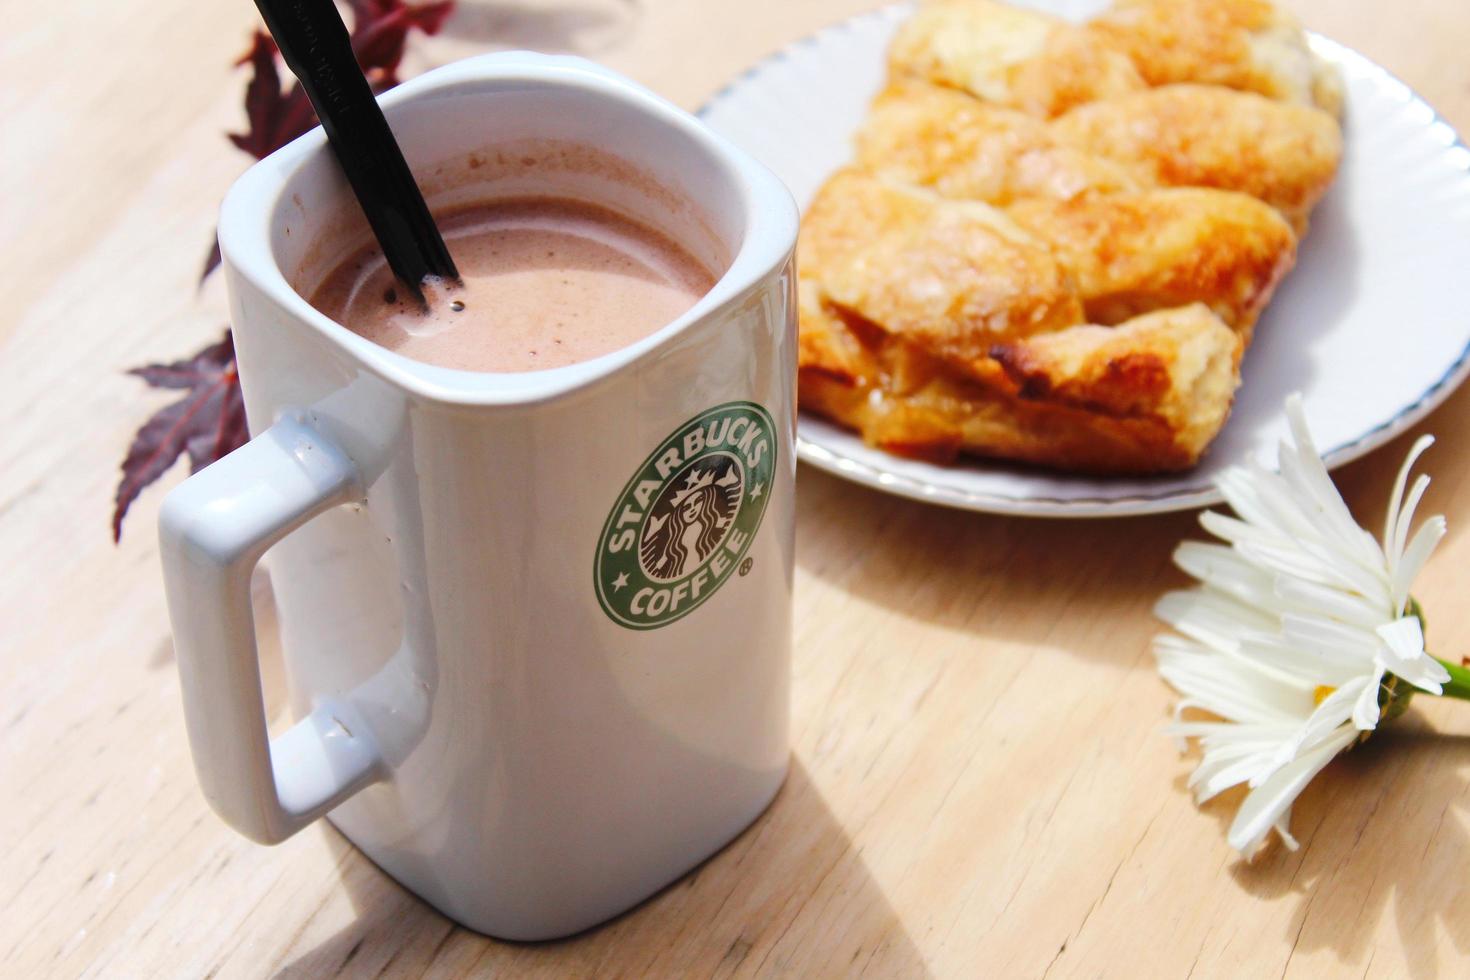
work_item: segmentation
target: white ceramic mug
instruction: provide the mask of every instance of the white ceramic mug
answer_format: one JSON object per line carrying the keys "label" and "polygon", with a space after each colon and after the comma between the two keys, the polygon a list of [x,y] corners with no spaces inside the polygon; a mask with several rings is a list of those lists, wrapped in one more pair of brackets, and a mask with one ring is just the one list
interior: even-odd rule
{"label": "white ceramic mug", "polygon": [[[260,163],[239,180],[224,203],[219,229],[239,366],[253,440],[171,492],[160,517],[163,564],[190,738],[203,793],[228,823],[258,842],[278,842],[324,814],[380,867],[451,917],[479,931],[517,940],[566,936],[625,910],[703,860],[746,827],[773,798],[786,772],[793,537],[795,323],[792,260],[798,217],[791,196],[769,172],[672,105],[613,73],[578,59],[514,53],[472,58],[420,76],[382,99],[388,116],[434,205],[490,194],[535,192],[576,196],[616,208],[671,235],[720,272],[717,283],[686,315],[630,347],[566,368],[517,374],[468,373],[413,362],[367,341],[317,312],[301,296],[365,229],[318,128]],[[253,566],[268,552],[297,724],[271,741],[262,705],[249,587]],[[677,520],[686,549],[679,563],[645,561]],[[687,529],[713,513],[718,530]]]}

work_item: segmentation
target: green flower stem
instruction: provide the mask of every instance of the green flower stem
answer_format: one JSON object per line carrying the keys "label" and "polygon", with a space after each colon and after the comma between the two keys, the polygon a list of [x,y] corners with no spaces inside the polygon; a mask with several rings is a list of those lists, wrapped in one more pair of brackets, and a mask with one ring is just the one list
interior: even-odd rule
{"label": "green flower stem", "polygon": [[1470,700],[1470,670],[1457,664],[1446,661],[1435,657],[1450,674],[1450,681],[1443,686],[1442,696]]}

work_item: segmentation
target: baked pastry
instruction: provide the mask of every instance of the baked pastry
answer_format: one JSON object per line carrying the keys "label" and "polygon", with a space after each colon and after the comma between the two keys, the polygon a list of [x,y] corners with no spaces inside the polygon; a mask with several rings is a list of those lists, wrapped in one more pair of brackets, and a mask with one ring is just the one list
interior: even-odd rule
{"label": "baked pastry", "polygon": [[1113,44],[1098,44],[1085,28],[1054,17],[988,0],[930,0],[899,28],[889,48],[889,70],[892,77],[918,79],[962,90],[987,102],[1045,117],[1063,113],[1074,106],[1145,89],[1148,85],[1125,51]]}
{"label": "baked pastry", "polygon": [[1144,185],[1117,163],[1061,139],[1047,122],[1010,108],[981,101],[960,91],[917,81],[895,81],[877,97],[855,140],[855,165],[899,182],[931,188],[946,197],[978,200],[1002,206],[1020,198],[1037,197],[1065,200],[1086,194],[1141,189]]}
{"label": "baked pastry", "polygon": [[1085,29],[1095,37],[1105,39],[1111,49],[1123,51],[1150,86],[1194,81],[1257,93],[1278,100],[1315,106],[1340,116],[1343,98],[1341,78],[1333,68],[1311,51],[1300,22],[1268,0],[1115,0],[1112,7],[1090,22]]}
{"label": "baked pastry", "polygon": [[1280,210],[1300,233],[1305,230],[1307,216],[1332,182],[1342,154],[1341,128],[1330,114],[1311,106],[1278,102],[1253,93],[1196,84],[1171,85],[1081,105],[1049,122],[981,101],[956,90],[911,81],[895,83],[878,96],[855,142],[857,166],[894,179],[929,187],[945,195],[1003,205],[1027,196],[1060,199],[1153,187],[1207,187],[1244,192]]}
{"label": "baked pastry", "polygon": [[1303,234],[1308,216],[1335,178],[1342,154],[1342,135],[1336,116],[1310,105],[1275,101],[1254,93],[1200,84],[1172,84],[1108,101],[1085,104],[1051,122],[1049,129],[1060,141],[1114,164],[1143,186],[1209,187],[1246,193],[1276,208]]}
{"label": "baked pastry", "polygon": [[822,298],[941,355],[964,359],[983,358],[993,343],[1060,329],[1083,321],[1083,301],[1047,245],[1032,236],[1000,210],[981,202],[947,199],[922,189],[894,183],[849,169],[831,177],[808,208],[798,245],[798,270],[819,283]]}
{"label": "baked pastry", "polygon": [[1248,195],[1190,188],[1115,193],[1063,201],[1029,197],[1002,209],[977,201],[957,200],[853,169],[832,176],[809,205],[799,246],[798,268],[818,284],[824,300],[944,355],[980,356],[996,341],[1049,332],[1080,323],[1114,324],[1151,310],[1204,302],[1228,325],[1246,335],[1294,258],[1296,237],[1278,212]]}
{"label": "baked pastry", "polygon": [[889,52],[890,73],[897,78],[915,78],[966,91],[980,99],[1045,117],[1061,114],[1080,104],[1108,99],[1161,84],[1196,82],[1255,92],[1274,99],[1317,106],[1337,116],[1342,108],[1342,83],[1333,69],[1311,51],[1299,22],[1267,0],[1122,0],[1083,26],[992,0],[929,0],[897,32]]}
{"label": "baked pastry", "polygon": [[[1337,89],[1310,51],[1296,23],[1261,0],[1124,0],[1096,20],[1081,25],[983,0],[929,0],[897,33],[890,49],[890,81],[856,140],[854,164],[831,176],[807,209],[798,251],[800,303],[799,383],[801,406],[859,431],[868,442],[894,452],[945,461],[967,453],[1098,473],[1143,474],[1193,467],[1228,418],[1242,355],[1262,311],[1294,261],[1299,233],[1333,177],[1341,154]],[[1150,50],[1158,42],[1176,46],[1167,56]]]}
{"label": "baked pastry", "polygon": [[1296,235],[1277,211],[1248,195],[1200,188],[1172,188],[1085,197],[1070,201],[1031,199],[1015,202],[1005,211],[1011,219],[1049,246],[1057,263],[1073,280],[1088,321],[1112,325],[1151,310],[1203,302],[1248,342],[1259,314],[1296,258]]}
{"label": "baked pastry", "polygon": [[988,356],[969,362],[944,362],[926,349],[824,303],[810,279],[802,281],[799,389],[802,407],[857,429],[869,443],[900,455],[951,463],[961,452],[1012,459],[1083,472],[1148,474],[1191,467],[1224,423],[1237,382],[1241,344],[1239,338],[1202,304],[1149,313],[1113,327],[1081,325],[991,346]]}

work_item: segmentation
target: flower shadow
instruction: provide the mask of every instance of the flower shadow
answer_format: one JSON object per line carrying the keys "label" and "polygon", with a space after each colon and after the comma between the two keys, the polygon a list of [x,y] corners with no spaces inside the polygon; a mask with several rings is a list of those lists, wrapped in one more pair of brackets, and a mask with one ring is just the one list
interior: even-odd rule
{"label": "flower shadow", "polygon": [[[1263,901],[1293,903],[1283,937],[1292,944],[1293,955],[1309,959],[1318,951],[1328,952],[1338,963],[1359,966],[1399,955],[1405,970],[1416,979],[1442,976],[1441,949],[1446,940],[1459,957],[1470,956],[1470,918],[1461,913],[1466,890],[1463,872],[1464,855],[1470,852],[1470,810],[1461,799],[1470,783],[1470,736],[1439,732],[1425,720],[1424,697],[1419,708],[1328,765],[1297,802],[1291,826],[1302,846],[1295,854],[1276,844],[1252,863],[1238,862],[1230,870],[1239,887]],[[1239,793],[1225,796],[1202,808],[1228,828]],[[1377,928],[1392,905],[1398,940],[1397,950],[1382,949],[1383,930]],[[1433,715],[1457,705],[1430,704]]]}

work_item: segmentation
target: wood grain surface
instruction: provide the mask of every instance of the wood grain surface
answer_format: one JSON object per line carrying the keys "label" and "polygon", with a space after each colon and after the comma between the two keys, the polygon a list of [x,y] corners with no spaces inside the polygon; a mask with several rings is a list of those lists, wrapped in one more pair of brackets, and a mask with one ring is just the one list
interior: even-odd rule
{"label": "wood grain surface", "polygon": [[[121,373],[128,365],[190,353],[223,327],[222,286],[194,287],[221,195],[247,162],[221,135],[241,125],[242,74],[231,70],[255,15],[250,3],[52,1],[7,4],[0,57],[0,845],[0,975],[124,977],[397,975],[610,976],[1464,976],[1470,973],[1470,707],[1422,698],[1399,724],[1327,769],[1297,805],[1294,827],[1303,849],[1241,865],[1222,841],[1231,802],[1197,811],[1182,787],[1189,764],[1160,733],[1171,700],[1148,655],[1153,598],[1183,580],[1168,562],[1175,541],[1196,531],[1192,515],[1072,524],[978,516],[888,498],[803,468],[800,477],[793,760],[791,777],[768,813],[720,855],[622,918],[569,941],[506,945],[457,928],[396,885],[323,823],[270,850],[233,835],[205,806],[190,769],[153,531],[161,488],[146,494],[114,548],[106,527],[117,465],[131,432],[164,399]],[[417,50],[419,66],[498,45],[572,51],[602,60],[691,108],[755,58],[865,5],[859,0],[700,2],[689,0],[464,0],[449,35]],[[1294,0],[1308,24],[1383,63],[1420,91],[1462,132],[1470,130],[1470,7],[1462,0]],[[1447,512],[1451,532],[1415,590],[1429,611],[1431,648],[1447,657],[1470,653],[1470,390],[1464,390],[1421,427],[1438,433],[1427,512]],[[1408,436],[1339,472],[1349,503],[1376,524]],[[278,652],[264,653],[275,724],[285,721]]]}

